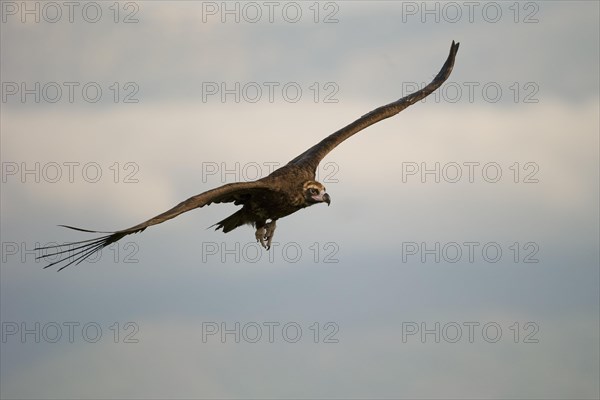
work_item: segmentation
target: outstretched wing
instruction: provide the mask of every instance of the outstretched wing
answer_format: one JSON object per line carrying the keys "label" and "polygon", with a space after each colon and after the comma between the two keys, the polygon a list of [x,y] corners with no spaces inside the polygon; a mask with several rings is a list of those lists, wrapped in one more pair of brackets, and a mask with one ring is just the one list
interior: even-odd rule
{"label": "outstretched wing", "polygon": [[378,108],[364,115],[357,120],[332,134],[288,163],[297,166],[308,169],[314,174],[321,160],[338,145],[353,135],[373,124],[387,118],[392,117],[411,105],[423,99],[440,87],[448,78],[453,68],[456,55],[460,44],[453,41],[451,46],[449,55],[444,65],[433,81],[422,89],[384,106]]}
{"label": "outstretched wing", "polygon": [[58,255],[62,255],[60,259],[44,267],[45,268],[69,260],[67,264],[61,267],[59,271],[74,263],[78,264],[98,251],[130,234],[141,232],[150,226],[164,222],[190,210],[214,203],[234,202],[236,205],[244,203],[257,195],[274,189],[266,183],[260,180],[252,182],[243,182],[227,184],[192,197],[182,202],[171,209],[144,222],[127,229],[113,232],[92,231],[65,225],[59,225],[67,228],[84,232],[97,233],[109,233],[107,235],[92,239],[52,246],[41,247],[34,249],[39,251],[50,249],[55,249],[52,253],[39,256],[37,259]]}

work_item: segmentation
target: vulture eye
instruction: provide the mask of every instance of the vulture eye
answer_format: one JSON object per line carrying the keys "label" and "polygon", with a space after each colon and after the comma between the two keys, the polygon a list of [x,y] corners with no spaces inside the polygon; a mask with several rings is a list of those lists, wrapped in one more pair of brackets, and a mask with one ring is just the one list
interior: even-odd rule
{"label": "vulture eye", "polygon": [[317,189],[313,188],[310,188],[309,190],[310,194],[315,195],[317,195],[319,193]]}

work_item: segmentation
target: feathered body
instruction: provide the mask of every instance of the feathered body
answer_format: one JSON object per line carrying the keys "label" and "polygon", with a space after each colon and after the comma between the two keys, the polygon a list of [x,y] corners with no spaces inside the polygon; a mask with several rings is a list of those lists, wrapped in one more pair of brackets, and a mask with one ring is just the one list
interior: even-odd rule
{"label": "feathered body", "polygon": [[315,188],[326,189],[314,180],[314,175],[303,169],[289,164],[273,172],[271,175],[257,181],[262,183],[271,188],[277,188],[273,190],[256,190],[252,193],[240,193],[234,201],[235,205],[243,204],[242,208],[230,216],[214,225],[218,229],[222,229],[225,234],[242,225],[249,224],[255,227],[265,226],[267,220],[278,220],[312,204],[307,202],[305,194],[308,183],[313,183]]}

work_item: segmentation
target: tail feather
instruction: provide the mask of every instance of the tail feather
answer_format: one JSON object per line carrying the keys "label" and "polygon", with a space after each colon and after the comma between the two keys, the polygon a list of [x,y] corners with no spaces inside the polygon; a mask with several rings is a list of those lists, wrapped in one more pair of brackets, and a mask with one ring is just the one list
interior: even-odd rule
{"label": "tail feather", "polygon": [[209,228],[216,226],[215,230],[223,229],[224,234],[231,231],[238,227],[252,222],[246,218],[246,214],[243,208],[233,214],[223,220],[212,225]]}

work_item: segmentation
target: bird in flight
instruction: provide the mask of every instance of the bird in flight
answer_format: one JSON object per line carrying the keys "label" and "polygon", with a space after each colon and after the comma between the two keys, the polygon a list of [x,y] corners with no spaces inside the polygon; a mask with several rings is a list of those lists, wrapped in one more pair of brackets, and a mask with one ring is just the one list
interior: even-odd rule
{"label": "bird in flight", "polygon": [[425,87],[396,101],[373,110],[327,137],[266,177],[250,182],[242,182],[230,183],[194,196],[184,201],[167,211],[130,228],[112,232],[93,231],[65,225],[59,225],[67,228],[90,233],[105,233],[106,235],[92,239],[51,246],[39,247],[34,250],[40,251],[52,249],[48,254],[39,255],[36,259],[59,255],[59,260],[48,264],[44,268],[65,262],[59,271],[74,263],[78,264],[105,247],[128,235],[144,231],[148,227],[164,222],[191,210],[215,203],[232,203],[243,206],[238,211],[214,225],[225,233],[245,224],[253,225],[256,229],[255,238],[264,248],[269,249],[275,232],[277,220],[304,208],[320,203],[331,204],[331,199],[323,184],[315,180],[318,165],[324,157],[336,147],[351,136],[380,121],[393,116],[431,94],[447,80],[452,71],[459,44],[453,41],[448,58],[435,78]]}

